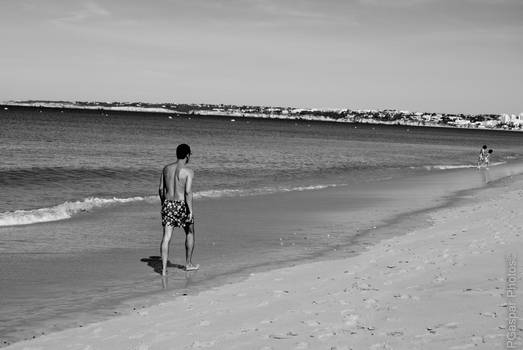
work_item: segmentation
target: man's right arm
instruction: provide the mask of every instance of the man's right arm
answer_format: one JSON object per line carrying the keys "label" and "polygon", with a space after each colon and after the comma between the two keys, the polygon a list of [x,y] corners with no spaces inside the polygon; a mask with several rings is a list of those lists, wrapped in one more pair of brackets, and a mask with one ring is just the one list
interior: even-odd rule
{"label": "man's right arm", "polygon": [[162,206],[165,198],[164,189],[164,180],[163,169],[162,172],[160,180],[159,189],[158,188],[159,195],[161,202]]}
{"label": "man's right arm", "polygon": [[187,204],[189,212],[191,219],[193,216],[193,202],[192,204],[193,196],[192,189],[193,171],[188,169],[188,173],[186,182],[185,187],[184,196],[185,194],[185,201]]}

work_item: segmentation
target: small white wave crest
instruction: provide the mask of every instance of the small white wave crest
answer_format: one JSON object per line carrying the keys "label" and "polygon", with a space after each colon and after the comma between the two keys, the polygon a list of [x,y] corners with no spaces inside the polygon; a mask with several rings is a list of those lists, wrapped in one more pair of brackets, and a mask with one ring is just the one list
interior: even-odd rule
{"label": "small white wave crest", "polygon": [[212,190],[198,192],[194,194],[194,198],[212,198],[235,197],[239,197],[255,195],[269,194],[285,192],[303,191],[316,190],[328,188],[332,187],[343,186],[339,184],[327,184],[325,185],[316,185],[304,186],[284,187],[283,186],[277,187],[263,187],[251,189],[234,189]]}
{"label": "small white wave crest", "polygon": [[[14,226],[56,221],[68,219],[75,215],[95,209],[112,205],[143,201],[154,203],[158,201],[158,197],[154,196],[142,197],[141,196],[126,198],[102,198],[92,197],[77,201],[66,202],[52,207],[29,210],[19,210],[0,213],[0,226]],[[330,184],[326,185],[303,186],[289,187],[267,187],[251,189],[247,190],[243,189],[229,189],[200,191],[194,194],[194,199],[207,198],[240,197],[261,194],[268,194],[282,192],[301,191],[316,190],[339,186],[335,184]]]}
{"label": "small white wave crest", "polygon": [[[447,170],[460,169],[473,168],[477,168],[477,164],[465,164],[461,165],[430,165],[424,166],[421,168],[428,170]],[[507,163],[505,162],[493,162],[495,163],[490,163],[489,167],[490,166],[496,166],[501,165]]]}
{"label": "small white wave crest", "polygon": [[477,168],[477,165],[430,165],[428,166],[424,166],[423,168],[427,170],[447,170],[458,169],[473,168]]}
{"label": "small white wave crest", "polygon": [[16,210],[16,211],[0,213],[0,226],[7,226],[24,225],[36,223],[47,222],[62,220],[71,218],[73,215],[90,210],[94,208],[106,206],[114,204],[125,203],[148,200],[150,198],[144,197],[118,198],[101,198],[91,197],[83,200],[71,202],[66,202],[52,207],[29,210]]}

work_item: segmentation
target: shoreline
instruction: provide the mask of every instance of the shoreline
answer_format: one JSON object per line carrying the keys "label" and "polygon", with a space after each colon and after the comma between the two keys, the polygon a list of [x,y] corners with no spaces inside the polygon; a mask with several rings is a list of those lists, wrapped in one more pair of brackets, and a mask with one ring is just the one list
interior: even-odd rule
{"label": "shoreline", "polygon": [[[6,349],[20,349],[27,345],[49,349],[64,346],[74,338],[79,346],[93,345],[97,348],[117,348],[140,347],[154,349],[167,346],[175,339],[180,348],[240,348],[244,345],[253,343],[259,346],[311,348],[332,344],[338,349],[348,349],[356,344],[378,348],[407,345],[434,348],[464,349],[474,347],[489,349],[501,348],[502,329],[498,328],[503,310],[497,289],[504,276],[492,277],[487,282],[465,279],[470,287],[453,289],[462,293],[456,296],[450,295],[441,288],[444,284],[461,282],[450,278],[451,270],[467,267],[481,255],[476,253],[477,249],[492,250],[513,241],[515,237],[499,238],[499,233],[483,232],[479,236],[467,227],[472,223],[463,223],[463,213],[479,216],[502,203],[514,206],[514,200],[523,197],[523,179],[519,176],[507,182],[512,191],[505,192],[506,184],[497,184],[469,193],[472,197],[455,206],[438,208],[431,215],[434,221],[431,226],[383,240],[358,255],[346,258],[309,263],[253,274],[243,281],[218,287],[193,295],[182,296],[168,302],[135,311],[128,315],[78,328],[56,333],[27,342],[16,343]],[[471,316],[472,320],[447,316],[454,309],[439,297],[436,307],[443,307],[445,312],[438,311],[433,305],[430,309],[433,313],[413,312],[423,304],[434,304],[429,298],[433,290],[439,290],[454,301],[464,302],[463,297],[473,299],[472,304],[484,306],[476,313],[459,306],[459,315]],[[392,258],[402,258],[406,253],[411,261],[395,261],[395,265],[389,264]],[[241,315],[244,325],[239,331],[234,321]],[[391,290],[406,280],[413,285]],[[413,253],[411,248],[425,249],[429,254]],[[471,253],[459,255],[459,250],[465,246]],[[478,333],[487,330],[486,334],[468,334],[471,327]],[[172,314],[183,314],[183,319],[171,318]],[[489,239],[494,239],[494,247],[484,243]],[[474,221],[475,227],[486,223],[482,221]],[[397,321],[405,316],[407,324]],[[436,244],[427,248],[427,240]],[[447,246],[449,240],[454,240],[454,246]],[[495,311],[490,310],[493,306],[490,299],[494,300]],[[195,328],[205,333],[192,333]],[[486,289],[484,283],[495,290]],[[472,327],[466,321],[474,321]],[[408,266],[416,261],[417,266]],[[474,240],[469,240],[472,233]]]}
{"label": "shoreline", "polygon": [[[391,226],[395,227],[395,231],[401,231],[406,223],[412,215],[412,214],[405,214],[403,218],[396,218],[390,221],[386,221],[381,227],[371,228],[359,234],[354,239],[358,241],[360,234],[364,241],[374,241],[369,245],[362,244],[357,252],[349,253],[350,257],[345,259],[356,259],[360,256],[367,253],[366,247],[372,249],[389,239],[382,237],[376,242],[374,239],[378,236],[382,230],[390,230]],[[490,185],[484,188],[465,190],[457,193],[451,198],[445,199],[438,207],[434,208],[424,209],[415,214],[415,220],[419,220],[424,221],[426,216],[432,216],[431,213],[446,210],[455,206],[460,207],[458,203],[463,195],[467,195],[471,193],[473,196],[485,191],[490,190],[497,185],[493,183],[493,186]],[[194,291],[194,293],[189,291],[180,291],[172,295],[177,295],[174,301],[170,302],[176,303],[178,299],[186,297],[182,294],[187,294],[191,297],[198,297],[199,294],[210,292],[217,289],[227,288],[232,281],[234,285],[248,282],[249,278],[236,276],[236,278],[230,279],[217,287],[206,288]],[[164,296],[159,294],[152,298],[149,298],[149,303],[136,303],[137,298],[133,307],[133,299],[128,299],[122,303],[122,308],[128,308],[127,312],[132,314],[123,317],[131,316],[145,305],[149,308],[158,307],[154,305],[166,299],[167,293]],[[427,229],[427,224],[430,228],[431,224],[427,222],[421,225],[419,221],[407,228],[407,232]],[[286,262],[286,266],[291,266],[290,269],[310,264],[303,260],[295,264],[291,262]],[[320,256],[316,259],[322,262],[327,262],[341,259],[330,255],[327,257]],[[269,274],[275,271],[274,266],[268,269],[262,268],[261,272],[254,269],[254,274]],[[396,232],[391,239],[401,239],[405,234],[398,236]],[[110,320],[101,322],[110,322],[119,318],[111,318]],[[45,339],[47,336],[36,339]],[[17,342],[13,345],[21,344]],[[83,323],[80,327],[84,327]],[[69,330],[76,330],[74,328]],[[133,310],[130,310],[132,306]],[[376,236],[373,238],[372,235]],[[315,264],[316,262],[311,263]]]}

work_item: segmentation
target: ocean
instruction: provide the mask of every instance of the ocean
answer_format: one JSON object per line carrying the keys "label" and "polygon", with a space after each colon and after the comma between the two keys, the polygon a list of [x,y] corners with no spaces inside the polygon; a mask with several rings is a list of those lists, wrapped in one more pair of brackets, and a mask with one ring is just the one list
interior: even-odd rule
{"label": "ocean", "polygon": [[0,226],[65,219],[88,209],[132,201],[153,200],[157,192],[159,174],[164,164],[175,160],[175,147],[181,143],[189,143],[193,149],[192,165],[196,172],[195,190],[197,198],[245,195],[379,180],[426,167],[437,169],[473,166],[480,146],[485,142],[493,146],[497,163],[519,157],[521,148],[521,134],[516,133],[458,129],[346,124],[337,123],[250,119],[215,117],[175,117],[171,119],[161,114],[120,113],[106,117],[94,112],[79,112],[52,110],[13,109],[0,113],[2,125],[1,133],[0,174],[3,196],[0,206]]}
{"label": "ocean", "polygon": [[[523,134],[517,132],[401,126],[221,117],[112,112],[106,116],[94,111],[18,108],[0,109],[0,187],[0,265],[0,340],[10,342],[121,313],[123,305],[136,305],[164,299],[167,292],[176,295],[198,291],[260,270],[323,258],[355,253],[365,244],[371,244],[372,230],[445,202],[454,194],[522,173]],[[175,147],[181,143],[190,144],[193,154],[189,165],[195,172],[196,247],[194,261],[202,265],[202,270],[190,276],[178,271],[170,278],[169,285],[162,284],[158,274],[158,253],[161,235],[157,190],[162,166],[175,160]],[[479,150],[483,143],[494,149],[493,164],[489,170],[477,170],[475,166]],[[183,263],[183,237],[179,234],[174,243],[172,270]]]}

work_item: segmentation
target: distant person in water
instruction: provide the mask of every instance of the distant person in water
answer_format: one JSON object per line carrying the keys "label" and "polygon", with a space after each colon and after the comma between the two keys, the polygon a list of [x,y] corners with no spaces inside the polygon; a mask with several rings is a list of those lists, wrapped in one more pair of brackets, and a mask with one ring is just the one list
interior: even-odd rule
{"label": "distant person in water", "polygon": [[478,159],[477,164],[478,168],[484,164],[485,158],[487,155],[487,145],[483,145],[478,156]]}
{"label": "distant person in water", "polygon": [[159,187],[159,194],[162,206],[161,211],[163,230],[163,238],[161,244],[162,270],[162,276],[166,276],[169,250],[169,245],[173,229],[179,227],[184,229],[186,236],[185,244],[186,254],[186,263],[185,267],[186,271],[198,270],[199,266],[192,263],[192,258],[194,247],[194,227],[193,204],[192,184],[194,172],[186,166],[190,159],[191,155],[191,148],[186,144],[180,144],[176,150],[177,161],[164,167],[161,176]]}
{"label": "distant person in water", "polygon": [[484,161],[483,162],[486,167],[488,167],[490,162],[490,157],[492,156],[493,150],[491,149],[489,149],[484,158]]}

